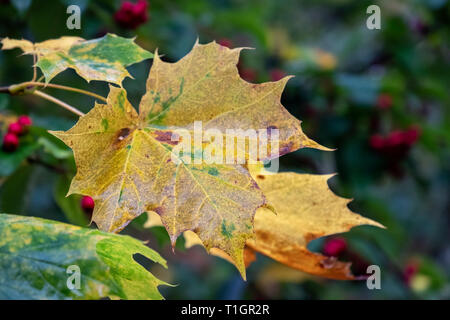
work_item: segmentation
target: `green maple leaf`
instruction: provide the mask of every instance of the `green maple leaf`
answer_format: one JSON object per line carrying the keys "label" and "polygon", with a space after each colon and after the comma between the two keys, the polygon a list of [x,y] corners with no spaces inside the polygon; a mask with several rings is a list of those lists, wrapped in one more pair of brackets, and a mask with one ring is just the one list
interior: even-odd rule
{"label": "green maple leaf", "polygon": [[[130,237],[107,233],[92,229],[78,227],[54,221],[39,218],[18,216],[7,214],[0,214],[0,246],[1,250],[0,269],[0,299],[97,299],[108,296],[115,299],[162,299],[157,286],[168,284],[158,279],[135,261],[132,255],[141,254],[152,261],[166,267],[166,262],[160,255],[137,240]],[[67,280],[70,275],[66,270],[71,266],[78,266],[81,276],[79,288],[70,289],[67,284]]]}
{"label": "green maple leaf", "polygon": [[18,40],[6,38],[2,40],[2,50],[20,48],[26,54],[33,54],[37,56],[37,65],[44,74],[46,83],[58,74],[68,68],[72,68],[82,77],[88,81],[95,80],[106,81],[120,85],[125,77],[131,76],[128,72],[125,67],[141,61],[145,59],[152,58],[153,54],[141,48],[134,43],[134,39],[123,38],[112,34],[108,34],[101,38],[91,40],[87,40],[77,37],[63,37],[34,44],[27,40]]}

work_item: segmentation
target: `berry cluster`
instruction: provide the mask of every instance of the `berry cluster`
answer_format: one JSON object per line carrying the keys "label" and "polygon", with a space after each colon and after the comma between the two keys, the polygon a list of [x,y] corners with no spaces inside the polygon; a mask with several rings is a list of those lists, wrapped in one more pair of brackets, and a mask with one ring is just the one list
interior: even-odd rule
{"label": "berry cluster", "polygon": [[140,25],[144,23],[148,20],[148,14],[147,10],[148,8],[148,4],[147,0],[138,0],[135,4],[129,1],[126,1],[121,4],[121,6],[114,16],[115,21],[123,28],[132,29],[136,29]]}
{"label": "berry cluster", "polygon": [[16,122],[11,123],[8,128],[7,132],[3,139],[2,149],[7,152],[13,152],[18,148],[19,144],[19,137],[27,133],[29,128],[32,124],[31,118],[25,115],[21,115]]}
{"label": "berry cluster", "polygon": [[384,137],[379,134],[375,134],[370,137],[370,146],[375,150],[391,158],[401,159],[405,157],[410,149],[417,141],[420,135],[420,127],[412,126],[405,130],[397,130],[393,131],[388,135]]}

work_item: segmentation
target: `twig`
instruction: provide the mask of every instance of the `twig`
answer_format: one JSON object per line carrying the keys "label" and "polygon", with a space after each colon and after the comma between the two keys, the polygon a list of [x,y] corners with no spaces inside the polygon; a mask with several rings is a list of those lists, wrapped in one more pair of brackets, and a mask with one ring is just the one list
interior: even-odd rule
{"label": "twig", "polygon": [[69,91],[76,92],[94,97],[95,98],[105,102],[107,101],[107,99],[101,96],[91,92],[84,90],[67,86],[55,84],[46,84],[41,82],[37,82],[31,81],[30,82],[26,82],[23,84],[27,86],[25,87],[33,86],[37,86],[47,88],[45,87],[51,88]]}
{"label": "twig", "polygon": [[41,158],[35,157],[31,157],[31,156],[27,158],[27,161],[31,164],[37,164],[61,174],[65,174],[68,172],[65,168],[50,164],[46,162],[44,162]]}
{"label": "twig", "polygon": [[33,82],[36,81],[37,73],[36,62],[37,64],[37,58],[36,54],[33,54],[33,76],[32,80]]}
{"label": "twig", "polygon": [[75,92],[87,95],[93,97],[107,103],[107,99],[97,94],[84,90],[67,86],[55,84],[47,84],[40,82],[43,77],[39,77],[38,81],[30,81],[4,87],[0,87],[0,93],[8,93],[12,95],[15,95],[27,93],[32,93],[35,87],[51,88]]}
{"label": "twig", "polygon": [[59,105],[69,111],[79,116],[84,116],[85,114],[74,107],[73,107],[66,103],[54,97],[44,93],[38,90],[35,90],[31,93],[33,94]]}

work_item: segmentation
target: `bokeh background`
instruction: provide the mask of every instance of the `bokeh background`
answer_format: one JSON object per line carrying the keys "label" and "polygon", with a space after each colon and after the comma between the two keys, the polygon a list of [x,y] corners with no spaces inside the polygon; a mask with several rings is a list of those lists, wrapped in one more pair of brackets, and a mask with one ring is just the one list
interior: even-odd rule
{"label": "bokeh background", "polygon": [[[309,249],[352,261],[355,274],[363,274],[369,264],[381,266],[381,290],[368,290],[364,281],[346,282],[317,278],[283,266],[261,255],[248,269],[248,282],[243,282],[234,267],[220,258],[208,256],[200,246],[185,250],[181,236],[174,254],[163,228],[145,228],[146,213],[136,220],[124,232],[146,241],[169,261],[169,270],[156,269],[145,261],[140,261],[165,280],[179,285],[173,288],[162,288],[163,296],[170,299],[450,299],[450,240],[450,147],[450,45],[450,4],[448,0],[359,1],[343,0],[177,0],[123,1],[65,0],[0,0],[0,36],[41,41],[66,35],[96,38],[110,32],[127,37],[137,36],[136,42],[152,53],[157,47],[166,61],[176,61],[188,53],[198,36],[201,44],[214,40],[226,46],[256,48],[243,52],[239,65],[241,76],[251,82],[275,81],[286,75],[296,75],[289,82],[282,98],[283,105],[295,116],[303,121],[304,131],[313,139],[337,151],[329,152],[303,149],[281,158],[281,170],[314,173],[338,173],[329,184],[338,195],[354,199],[350,206],[354,211],[385,224],[386,230],[362,226],[343,234],[313,241]],[[69,129],[76,121],[76,117],[55,105],[31,96],[13,97],[0,94],[0,118],[3,136],[7,122],[22,114],[30,115],[35,126],[13,154],[0,152],[0,211],[4,212],[44,217],[86,226],[88,213],[82,211],[79,197],[63,198],[75,169],[70,151],[46,134],[44,129]],[[14,50],[0,52],[0,86],[26,81],[32,77],[31,57]],[[151,59],[128,68],[135,79],[126,79],[124,85],[133,104],[137,106],[144,91]],[[107,84],[99,82],[88,83],[69,70],[57,76],[52,82],[86,89],[107,96]],[[93,106],[93,100],[77,94],[47,91],[86,112]],[[66,29],[67,6],[75,3],[81,7],[81,30]],[[381,30],[368,30],[366,8],[373,3],[381,7]]]}

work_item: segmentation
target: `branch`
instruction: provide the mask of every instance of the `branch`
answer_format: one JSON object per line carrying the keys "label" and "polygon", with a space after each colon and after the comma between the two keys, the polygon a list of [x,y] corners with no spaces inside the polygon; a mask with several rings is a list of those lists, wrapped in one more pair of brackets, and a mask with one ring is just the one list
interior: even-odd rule
{"label": "branch", "polygon": [[37,86],[47,88],[45,87],[69,91],[76,92],[91,96],[102,101],[106,102],[108,100],[107,99],[101,96],[91,92],[84,90],[67,86],[54,84],[47,84],[39,82],[29,81],[31,82],[25,82],[24,84],[26,87],[31,86]]}
{"label": "branch", "polygon": [[8,93],[12,95],[31,93],[36,87],[51,88],[69,91],[75,92],[87,95],[93,97],[102,101],[107,102],[107,99],[97,94],[84,90],[67,86],[54,84],[47,84],[37,81],[29,81],[18,84],[12,85],[5,87],[0,87],[0,93]]}
{"label": "branch", "polygon": [[40,158],[36,157],[31,157],[31,156],[27,158],[27,161],[31,164],[37,164],[61,174],[65,174],[68,172],[64,167],[60,167],[55,165],[50,164],[44,161]]}
{"label": "branch", "polygon": [[0,87],[0,93],[6,93],[10,94],[11,93],[9,89],[11,88],[8,86],[3,86],[5,87]]}
{"label": "branch", "polygon": [[35,90],[31,92],[31,93],[40,97],[47,100],[59,105],[69,111],[79,116],[84,116],[85,114],[74,107],[73,107],[66,103],[54,97],[40,91],[36,90]]}

